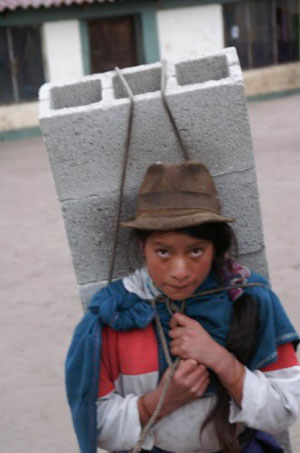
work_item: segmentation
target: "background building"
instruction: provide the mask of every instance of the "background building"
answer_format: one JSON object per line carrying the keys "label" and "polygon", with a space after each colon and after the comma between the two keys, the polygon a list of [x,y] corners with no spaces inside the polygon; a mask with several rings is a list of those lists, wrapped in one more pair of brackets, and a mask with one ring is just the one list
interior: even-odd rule
{"label": "background building", "polygon": [[84,0],[0,0],[0,139],[34,134],[38,133],[37,104],[38,89],[45,82],[66,82],[88,74],[110,70],[116,66],[125,67],[155,62],[162,58],[173,59],[198,56],[204,53],[217,51],[224,47],[233,46],[237,48],[243,70],[247,96],[261,96],[300,91],[300,0],[221,0],[217,1],[207,0]]}

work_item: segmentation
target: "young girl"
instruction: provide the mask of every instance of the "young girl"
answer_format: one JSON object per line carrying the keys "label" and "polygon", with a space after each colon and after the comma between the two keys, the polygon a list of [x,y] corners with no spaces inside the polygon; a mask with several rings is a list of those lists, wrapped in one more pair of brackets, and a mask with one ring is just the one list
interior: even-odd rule
{"label": "young girl", "polygon": [[295,353],[299,338],[278,300],[263,277],[236,263],[228,254],[235,241],[233,232],[229,225],[234,219],[222,216],[217,192],[211,176],[203,164],[196,162],[178,164],[153,164],[148,169],[139,193],[135,218],[121,225],[135,230],[145,261],[145,267],[99,291],[92,299],[88,312],[76,329],[67,359],[67,389],[74,425],[82,453],[95,453],[97,446],[110,451],[130,451],[139,442],[144,451],[161,452],[201,452],[210,453],[220,451],[227,453],[276,452],[283,451],[270,434],[280,433],[292,424],[297,417],[300,395],[300,369]]}

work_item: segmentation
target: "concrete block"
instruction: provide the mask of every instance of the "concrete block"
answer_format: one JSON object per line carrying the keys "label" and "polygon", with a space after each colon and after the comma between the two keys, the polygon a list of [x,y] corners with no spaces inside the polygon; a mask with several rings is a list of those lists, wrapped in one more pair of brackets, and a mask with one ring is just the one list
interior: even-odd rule
{"label": "concrete block", "polygon": [[[62,208],[76,277],[79,284],[88,283],[108,279],[112,253],[112,245],[114,234],[114,229],[116,212],[115,199],[107,194],[101,197],[90,197],[83,199],[67,201],[62,204]],[[130,239],[130,231],[127,229],[121,229],[118,239],[117,246],[117,259],[115,263],[115,269],[114,273],[115,277],[124,276],[136,266],[136,261],[134,258],[136,247],[131,245],[134,241]]]}
{"label": "concrete block", "polygon": [[252,142],[247,114],[246,105],[240,102],[243,95],[242,87],[229,85],[215,88],[210,87],[194,93],[190,91],[174,94],[166,96],[184,142],[190,153],[192,159],[197,160],[199,155],[205,155],[207,164],[215,174],[227,173],[231,171],[242,171],[255,166],[252,151]]}
{"label": "concrete block", "polygon": [[[122,158],[124,154],[129,111],[129,100],[122,98],[122,90],[114,72],[109,72],[102,76],[102,101],[95,104],[57,110],[50,109],[52,104],[57,104],[57,99],[53,101],[51,96],[55,93],[54,87],[48,86],[48,108],[41,109],[40,121],[42,131],[46,144],[60,201],[91,196],[101,193],[107,188],[116,190],[120,179]],[[136,186],[136,179],[144,173],[144,169],[155,160],[164,160],[175,161],[182,160],[182,154],[168,117],[163,107],[160,95],[158,81],[161,76],[160,64],[155,64],[146,69],[135,68],[122,71],[126,79],[130,82],[136,97],[129,165],[132,169],[133,179],[129,173],[128,180],[128,187]],[[68,105],[69,99],[67,94],[65,99],[59,100],[61,105]],[[87,85],[92,82],[88,80],[83,85]],[[41,97],[47,98],[42,91]],[[68,93],[70,87],[66,86]],[[63,88],[59,87],[61,93]]]}
{"label": "concrete block", "polygon": [[253,253],[249,253],[240,255],[238,255],[238,261],[242,264],[246,266],[250,269],[263,275],[264,277],[269,278],[268,267],[266,257],[265,250],[263,247],[262,249]]}
{"label": "concrete block", "polygon": [[[241,72],[235,52],[230,49],[229,55],[218,55],[197,60],[193,59],[185,61],[174,63],[173,76],[168,79],[167,90],[167,99],[177,125],[185,143],[190,152],[193,159],[199,159],[199,155],[204,156],[207,165],[214,174],[228,173],[230,171],[241,171],[255,166],[252,149],[252,142],[247,109],[244,94]],[[215,79],[204,80],[214,69]],[[200,70],[208,65],[208,71]]]}
{"label": "concrete block", "polygon": [[242,172],[233,172],[222,175],[217,175],[214,177],[221,201],[224,214],[231,217],[236,218],[235,222],[231,224],[236,234],[239,247],[239,254],[252,253],[261,249],[264,243],[258,192],[255,169],[250,169]]}
{"label": "concrete block", "polygon": [[79,82],[75,83],[69,85],[55,86],[50,90],[51,107],[54,111],[60,109],[80,106],[84,106],[99,102],[102,100],[102,96],[101,79],[97,77],[97,78]]}
{"label": "concrete block", "polygon": [[[158,63],[150,65],[143,65],[136,67],[123,70],[122,69],[122,73],[126,81],[130,87],[134,96],[148,93],[159,92],[161,83],[161,65],[162,64]],[[119,77],[114,73],[112,75],[112,79],[114,94],[115,99],[126,98],[128,97],[127,93],[120,81]]]}
{"label": "concrete block", "polygon": [[201,58],[196,60],[186,60],[179,63],[175,65],[176,67],[177,82],[179,86],[189,85],[193,85],[196,83],[202,83],[213,80],[221,80],[229,77],[229,73],[227,61],[225,54],[213,56],[214,57],[209,56],[205,58]]}
{"label": "concrete block", "polygon": [[121,162],[127,130],[128,116],[128,105],[123,103],[117,111],[113,109],[107,110],[97,107],[84,111],[72,111],[62,115],[55,116],[41,120],[41,127],[46,144],[49,158],[58,194],[59,200],[77,199],[92,196],[104,191],[117,190],[121,169]]}
{"label": "concrete block", "polygon": [[104,281],[96,282],[83,285],[79,285],[78,289],[82,303],[83,309],[85,313],[91,299],[94,294],[107,285],[108,281],[106,280]]}
{"label": "concrete block", "polygon": [[[105,73],[84,77],[76,83],[55,85],[47,84],[40,90],[40,121],[59,197],[61,202],[77,280],[85,304],[89,297],[91,288],[108,279],[113,233],[115,225],[120,180],[126,140],[130,103],[115,71]],[[234,226],[240,245],[239,252],[245,261],[255,262],[260,270],[266,268],[252,145],[241,71],[235,49],[231,48],[212,55],[167,63],[166,96],[177,125],[192,158],[204,162],[215,177],[225,213],[238,219]],[[161,63],[121,70],[123,75],[132,89],[135,99],[131,141],[121,218],[126,219],[132,215],[138,186],[148,165],[155,161],[179,162],[183,160],[183,154],[162,101],[160,91]],[[136,262],[129,257],[130,244],[128,230],[120,230],[118,237],[114,278],[121,277],[130,272]]]}

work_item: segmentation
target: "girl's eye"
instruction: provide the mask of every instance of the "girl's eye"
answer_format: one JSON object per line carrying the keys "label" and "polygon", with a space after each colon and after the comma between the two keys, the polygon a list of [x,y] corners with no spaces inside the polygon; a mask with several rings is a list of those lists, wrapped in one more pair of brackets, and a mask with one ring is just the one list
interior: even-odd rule
{"label": "girl's eye", "polygon": [[201,248],[197,248],[199,247],[192,249],[191,252],[191,256],[194,257],[200,257],[203,253],[203,249]]}
{"label": "girl's eye", "polygon": [[169,254],[168,250],[164,249],[159,249],[157,250],[156,251],[157,255],[160,257],[165,258],[169,256]]}

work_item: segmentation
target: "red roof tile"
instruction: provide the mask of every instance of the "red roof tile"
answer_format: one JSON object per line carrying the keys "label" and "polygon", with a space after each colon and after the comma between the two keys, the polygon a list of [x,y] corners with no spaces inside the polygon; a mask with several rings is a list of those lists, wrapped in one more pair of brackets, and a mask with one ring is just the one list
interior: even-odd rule
{"label": "red roof tile", "polygon": [[34,8],[45,7],[57,7],[67,5],[89,3],[94,3],[113,2],[116,0],[0,0],[0,12],[6,10],[14,10],[20,8],[26,9],[30,7]]}

